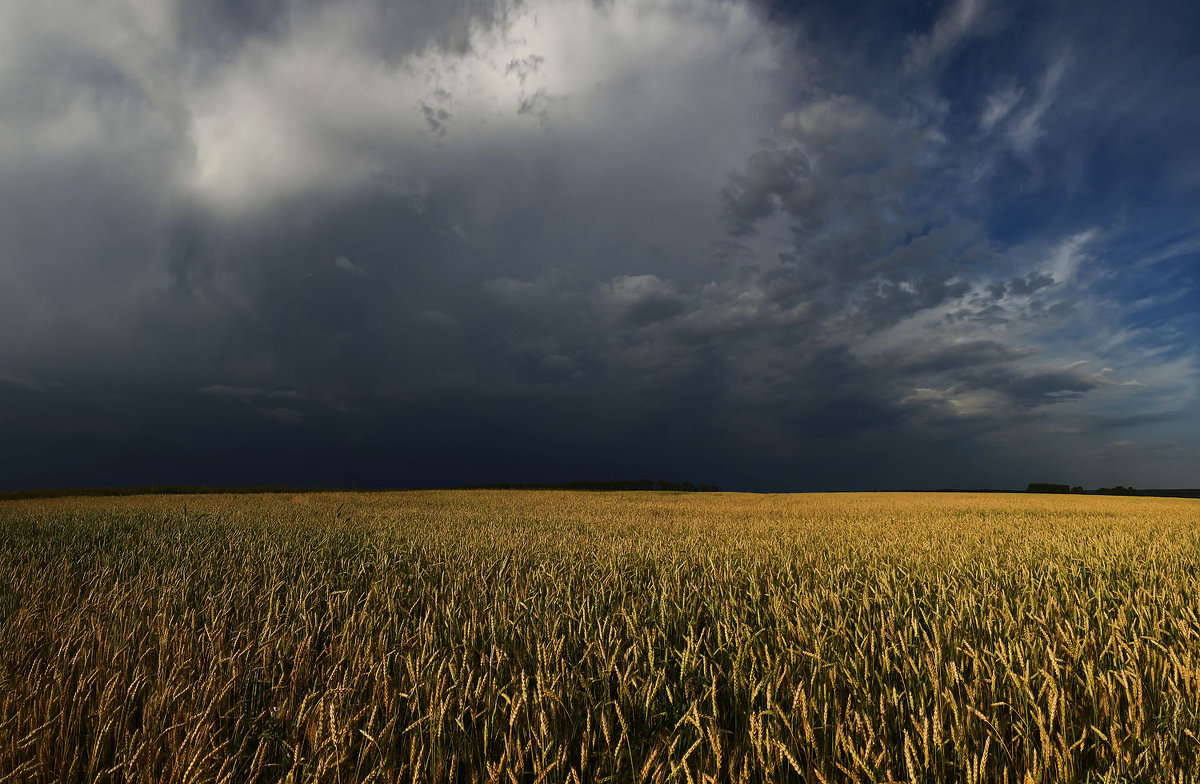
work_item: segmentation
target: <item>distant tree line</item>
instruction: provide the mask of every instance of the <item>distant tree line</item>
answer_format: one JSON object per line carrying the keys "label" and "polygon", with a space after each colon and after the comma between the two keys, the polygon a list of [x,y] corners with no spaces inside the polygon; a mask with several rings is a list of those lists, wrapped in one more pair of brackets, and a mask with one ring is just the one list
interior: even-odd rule
{"label": "distant tree line", "polygon": [[1134,496],[1144,495],[1143,493],[1132,487],[1118,485],[1113,487],[1103,487],[1096,490],[1094,494],[1103,495],[1111,495]]}
{"label": "distant tree line", "polygon": [[1065,484],[1039,483],[1030,483],[1024,492],[1031,493],[1068,494],[1081,494],[1085,492],[1084,488],[1080,486],[1072,486]]}
{"label": "distant tree line", "polygon": [[0,500],[11,499],[49,498],[87,496],[177,495],[212,494],[251,494],[317,492],[336,492],[337,488],[325,487],[297,487],[270,485],[237,487],[199,486],[183,485],[151,485],[145,486],[59,488],[0,491]]}
{"label": "distant tree line", "polygon": [[[305,493],[310,492],[387,492],[386,488],[341,488],[326,486],[284,486],[272,485],[231,487],[179,485],[152,485],[148,486],[43,489],[0,491],[0,500],[27,498],[45,498],[79,496],[120,496],[143,495],[205,494]],[[460,486],[451,489],[569,490],[610,491],[720,492],[720,488],[714,484],[645,479],[604,481],[580,480],[557,483],[492,483]],[[1035,482],[1028,484],[1025,493],[1072,494],[1087,494],[1117,496],[1173,497],[1200,498],[1200,489],[1153,489],[1141,490],[1128,486],[1102,487],[1089,492],[1081,486]]]}
{"label": "distant tree line", "polygon": [[[328,486],[290,486],[270,485],[235,487],[180,485],[150,485],[146,486],[62,488],[0,491],[0,499],[45,498],[88,496],[94,497],[105,496],[162,495],[299,493],[320,492],[388,492],[385,488],[340,488]],[[639,479],[605,481],[579,480],[560,483],[496,483],[461,486],[450,489],[551,489],[605,491],[663,491],[686,492],[719,492],[719,487],[715,484]]]}
{"label": "distant tree line", "polygon": [[540,489],[581,490],[594,491],[663,491],[686,492],[719,492],[719,486],[712,484],[644,479],[612,481],[579,480],[557,483],[493,483],[463,486],[455,489],[512,489],[517,490]]}
{"label": "distant tree line", "polygon": [[1119,485],[1111,487],[1102,487],[1092,491],[1086,491],[1082,486],[1070,486],[1063,484],[1039,483],[1030,483],[1025,492],[1030,493],[1069,494],[1088,494],[1114,496],[1180,497],[1200,497],[1200,490],[1194,489],[1152,489],[1142,490],[1129,486]]}

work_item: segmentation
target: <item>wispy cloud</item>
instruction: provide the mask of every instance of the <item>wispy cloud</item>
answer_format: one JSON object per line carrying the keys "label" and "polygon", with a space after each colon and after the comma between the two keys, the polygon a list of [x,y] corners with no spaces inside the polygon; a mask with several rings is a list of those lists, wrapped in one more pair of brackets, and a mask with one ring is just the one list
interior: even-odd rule
{"label": "wispy cloud", "polygon": [[1008,136],[1014,148],[1021,152],[1028,152],[1044,134],[1043,123],[1044,117],[1056,99],[1064,76],[1071,65],[1072,57],[1069,52],[1063,52],[1057,56],[1044,72],[1039,82],[1036,96],[1028,107],[1014,115],[1008,126]]}
{"label": "wispy cloud", "polygon": [[1011,85],[996,91],[989,95],[979,121],[980,126],[985,130],[989,130],[1008,117],[1025,95],[1024,89]]}
{"label": "wispy cloud", "polygon": [[296,400],[301,399],[305,396],[298,391],[289,389],[264,389],[255,387],[233,386],[218,384],[214,384],[200,387],[197,391],[201,394],[213,397],[246,400],[264,399],[285,400]]}
{"label": "wispy cloud", "polygon": [[46,390],[46,385],[39,381],[19,374],[12,374],[0,372],[0,385],[3,385],[31,392],[40,392]]}
{"label": "wispy cloud", "polygon": [[930,32],[910,37],[904,60],[904,69],[908,74],[925,70],[950,53],[966,39],[975,32],[984,15],[986,8],[986,0],[950,0],[937,17]]}

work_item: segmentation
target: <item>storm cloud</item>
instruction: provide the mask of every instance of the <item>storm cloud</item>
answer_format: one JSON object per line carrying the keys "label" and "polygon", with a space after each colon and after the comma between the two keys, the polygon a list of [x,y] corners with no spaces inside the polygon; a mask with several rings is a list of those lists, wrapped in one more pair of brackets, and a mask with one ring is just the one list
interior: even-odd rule
{"label": "storm cloud", "polygon": [[0,13],[0,487],[189,482],[401,486],[653,476],[757,489],[1022,486],[1029,481],[1194,487],[1200,479],[1197,331],[1200,308],[1200,11],[1180,2],[1141,15],[1117,5],[1004,7],[981,0],[905,4],[865,17],[845,5],[769,5],[748,0],[568,0],[239,4],[130,0],[53,4],[13,0]]}

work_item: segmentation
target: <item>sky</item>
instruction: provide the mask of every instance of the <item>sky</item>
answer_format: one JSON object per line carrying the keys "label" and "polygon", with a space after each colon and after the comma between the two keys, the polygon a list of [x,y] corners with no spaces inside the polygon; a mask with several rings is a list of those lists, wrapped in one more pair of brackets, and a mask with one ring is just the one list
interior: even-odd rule
{"label": "sky", "polygon": [[1193,2],[767,2],[763,0],[281,0],[277,2],[150,0],[8,0],[0,5],[0,488],[180,484],[400,487],[652,477],[750,490],[1022,488],[1029,482],[1200,488],[1200,5]]}

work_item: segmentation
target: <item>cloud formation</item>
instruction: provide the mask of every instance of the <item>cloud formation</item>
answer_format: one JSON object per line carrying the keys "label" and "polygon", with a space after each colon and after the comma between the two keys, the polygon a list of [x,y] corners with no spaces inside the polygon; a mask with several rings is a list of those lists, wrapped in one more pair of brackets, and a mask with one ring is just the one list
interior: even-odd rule
{"label": "cloud formation", "polygon": [[555,0],[324,4],[299,0],[263,8],[150,0],[49,4],[18,0],[0,9],[0,422],[0,468],[8,485],[222,481],[409,485],[655,475],[752,488],[1011,486],[1067,474],[1071,484],[1192,484],[1200,463],[1179,445],[1197,430],[1195,327],[1200,179],[1188,85],[1136,86],[1197,54],[1175,29],[1101,3],[1080,18],[1062,9],[1001,9],[980,0],[954,0],[928,14],[881,13],[866,32],[833,7],[769,8],[747,0]]}
{"label": "cloud formation", "polygon": [[939,13],[930,30],[910,36],[904,62],[905,71],[912,72],[925,70],[942,58],[950,54],[979,28],[987,12],[987,3],[983,0],[955,0],[946,5]]}

